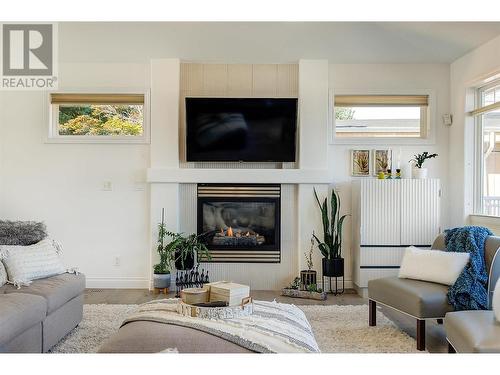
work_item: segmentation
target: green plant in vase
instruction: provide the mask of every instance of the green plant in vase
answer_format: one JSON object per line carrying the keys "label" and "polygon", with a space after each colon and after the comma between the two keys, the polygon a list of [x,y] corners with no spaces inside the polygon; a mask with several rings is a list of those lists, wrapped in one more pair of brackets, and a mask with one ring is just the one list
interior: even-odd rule
{"label": "green plant in vase", "polygon": [[167,236],[172,238],[171,242],[167,245],[174,253],[175,265],[177,270],[188,270],[194,267],[196,254],[201,261],[210,261],[212,258],[205,244],[205,234],[198,235],[194,233],[186,236],[182,233],[167,232]]}
{"label": "green plant in vase", "polygon": [[161,223],[158,224],[158,229],[157,252],[160,257],[159,263],[155,264],[153,267],[153,271],[154,275],[153,280],[154,287],[160,289],[169,288],[171,281],[171,268],[174,257],[174,252],[170,246],[164,245],[167,234],[166,226],[164,220],[164,209],[162,209],[162,216]]}
{"label": "green plant in vase", "polygon": [[413,164],[412,177],[418,179],[423,179],[427,178],[428,171],[427,168],[423,167],[425,161],[429,159],[435,158],[439,155],[435,153],[431,154],[427,152],[422,152],[424,153],[414,155],[414,159],[413,157],[409,162]]}

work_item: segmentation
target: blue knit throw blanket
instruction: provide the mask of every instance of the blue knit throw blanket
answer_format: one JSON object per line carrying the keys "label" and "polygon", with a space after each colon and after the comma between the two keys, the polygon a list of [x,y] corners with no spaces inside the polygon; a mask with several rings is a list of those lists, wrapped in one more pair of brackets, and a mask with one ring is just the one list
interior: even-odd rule
{"label": "blue knit throw blanket", "polygon": [[455,252],[466,252],[470,254],[470,260],[454,284],[450,287],[447,295],[449,303],[452,304],[456,311],[465,310],[483,310],[488,308],[488,299],[487,288],[488,276],[485,268],[484,251],[485,242],[487,237],[493,234],[488,228],[473,226],[467,226],[445,230],[445,237],[446,251]]}

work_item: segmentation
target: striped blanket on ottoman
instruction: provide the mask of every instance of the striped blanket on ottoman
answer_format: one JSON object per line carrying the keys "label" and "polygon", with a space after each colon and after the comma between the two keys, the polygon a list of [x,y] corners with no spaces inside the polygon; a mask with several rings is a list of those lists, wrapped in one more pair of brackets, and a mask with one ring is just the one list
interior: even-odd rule
{"label": "striped blanket on ottoman", "polygon": [[144,304],[123,322],[122,326],[128,323],[138,321],[149,321],[186,327],[196,329],[224,339],[252,351],[262,353],[306,353],[311,352],[316,353],[320,352],[310,325],[302,311],[293,305],[274,302],[254,301],[253,315],[230,319],[206,319],[183,316],[177,312],[178,299],[165,299],[152,301]]}

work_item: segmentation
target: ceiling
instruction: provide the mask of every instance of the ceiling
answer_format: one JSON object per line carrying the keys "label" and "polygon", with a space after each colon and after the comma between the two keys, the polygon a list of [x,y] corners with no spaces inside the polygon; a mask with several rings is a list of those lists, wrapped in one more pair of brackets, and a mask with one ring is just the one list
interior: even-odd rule
{"label": "ceiling", "polygon": [[151,58],[178,57],[184,60],[265,63],[294,62],[301,58],[314,59],[327,59],[332,63],[449,63],[500,34],[500,22],[323,22],[319,23],[301,22],[215,22],[205,23],[199,22],[177,23],[167,22],[157,23],[67,23],[59,24],[60,61],[146,61]]}

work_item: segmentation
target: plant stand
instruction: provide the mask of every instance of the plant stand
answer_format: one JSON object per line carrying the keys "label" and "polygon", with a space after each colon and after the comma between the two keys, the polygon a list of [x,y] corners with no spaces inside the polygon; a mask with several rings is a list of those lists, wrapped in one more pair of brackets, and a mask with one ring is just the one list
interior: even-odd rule
{"label": "plant stand", "polygon": [[155,294],[159,294],[162,293],[166,295],[169,293],[169,288],[156,288],[156,286],[153,290],[154,295]]}
{"label": "plant stand", "polygon": [[[322,277],[323,285],[323,290],[326,292],[330,294],[337,295],[343,294],[345,292],[344,283],[344,275],[337,277],[324,276]],[[338,289],[338,281],[339,277],[342,281],[342,289]],[[335,289],[332,290],[332,279],[334,279]],[[325,278],[328,279],[328,284],[325,284]],[[329,285],[329,291],[327,292],[327,285]]]}

